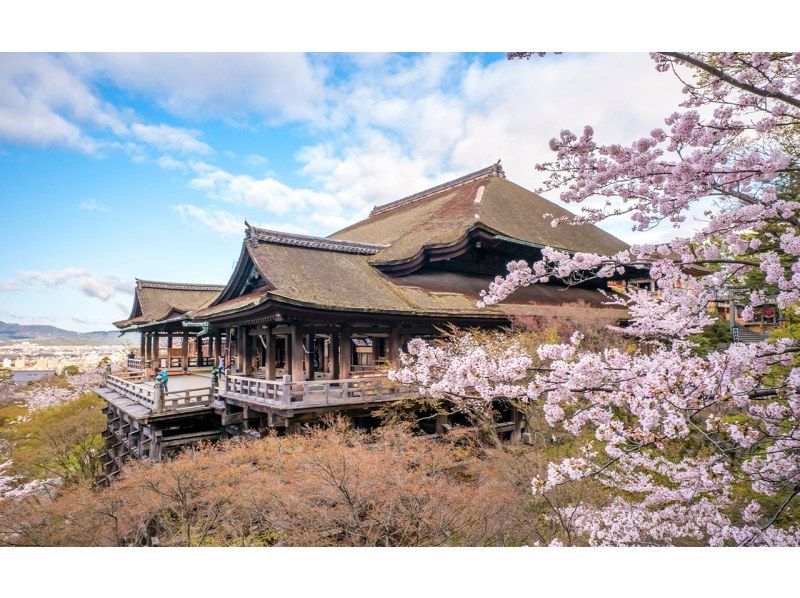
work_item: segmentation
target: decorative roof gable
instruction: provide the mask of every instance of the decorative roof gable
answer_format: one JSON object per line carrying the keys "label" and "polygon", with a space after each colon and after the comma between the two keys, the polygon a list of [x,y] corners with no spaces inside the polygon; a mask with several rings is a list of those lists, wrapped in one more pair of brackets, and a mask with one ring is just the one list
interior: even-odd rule
{"label": "decorative roof gable", "polygon": [[143,279],[136,279],[136,284],[138,288],[148,288],[165,290],[188,291],[219,291],[223,289],[224,285],[203,284],[195,283],[181,283],[141,280]]}
{"label": "decorative roof gable", "polygon": [[261,243],[269,243],[292,246],[303,247],[320,250],[363,255],[373,255],[386,248],[389,245],[367,243],[345,240],[341,240],[268,230],[255,227],[246,222],[246,238],[254,247]]}
{"label": "decorative roof gable", "polygon": [[498,176],[506,178],[499,159],[498,162],[488,167],[463,176],[408,196],[382,205],[374,206],[369,217],[389,211],[398,207],[404,206],[454,188],[474,181],[493,176]]}

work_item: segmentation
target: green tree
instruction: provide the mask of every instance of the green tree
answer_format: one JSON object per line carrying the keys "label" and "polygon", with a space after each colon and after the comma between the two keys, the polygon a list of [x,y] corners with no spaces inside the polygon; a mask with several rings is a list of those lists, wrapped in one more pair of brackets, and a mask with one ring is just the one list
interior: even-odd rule
{"label": "green tree", "polygon": [[100,457],[103,450],[102,432],[105,426],[105,418],[101,412],[103,401],[94,393],[86,393],[76,400],[55,405],[35,411],[30,416],[7,428],[10,443],[13,473],[29,478],[54,477],[66,482],[95,479],[101,471]]}

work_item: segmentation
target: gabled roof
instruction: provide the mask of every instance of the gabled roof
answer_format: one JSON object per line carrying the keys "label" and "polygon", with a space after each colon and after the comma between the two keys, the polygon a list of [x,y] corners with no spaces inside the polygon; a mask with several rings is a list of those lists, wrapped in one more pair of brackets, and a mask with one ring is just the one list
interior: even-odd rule
{"label": "gabled roof", "polygon": [[[341,312],[406,314],[412,316],[457,317],[502,317],[512,314],[538,315],[551,312],[554,306],[582,301],[590,308],[601,308],[605,298],[597,290],[573,288],[551,288],[547,285],[538,285],[519,291],[511,300],[500,305],[481,309],[476,307],[480,291],[488,287],[493,277],[464,275],[455,272],[390,278],[369,262],[373,254],[362,251],[363,247],[332,243],[326,238],[283,234],[249,226],[239,261],[227,287],[211,305],[190,313],[191,320],[201,320],[219,318],[257,308],[266,303]],[[259,287],[252,290],[247,283],[257,274]],[[619,317],[618,310],[610,310],[609,317]]]}
{"label": "gabled roof", "polygon": [[574,217],[571,212],[506,179],[500,163],[396,201],[375,207],[368,218],[345,228],[331,235],[330,239],[345,239],[364,243],[389,245],[372,256],[371,263],[378,266],[402,263],[414,260],[427,248],[454,245],[464,238],[473,230],[482,229],[494,234],[540,247],[549,246],[570,251],[610,254],[626,249],[627,244],[592,224],[571,225],[563,223],[554,228],[550,225],[553,218]]}
{"label": "gabled roof", "polygon": [[[429,259],[443,260],[462,253],[485,238],[504,246],[526,247],[529,254],[544,246],[606,254],[626,249],[626,244],[593,225],[551,227],[552,218],[572,216],[570,212],[507,180],[499,163],[387,204],[375,207],[369,217],[326,238],[263,229],[247,224],[240,257],[226,287],[137,281],[137,294],[130,319],[116,324],[121,328],[142,322],[156,322],[181,309],[191,320],[225,320],[234,314],[247,317],[275,313],[286,307],[353,313],[375,313],[435,317],[506,317],[510,314],[531,314],[550,313],[560,305],[581,301],[599,309],[605,298],[594,289],[537,285],[517,291],[506,303],[478,310],[479,291],[488,287],[493,276],[441,271],[433,273],[420,267]],[[192,303],[170,293],[194,293]],[[602,310],[618,318],[619,309]]]}
{"label": "gabled roof", "polygon": [[172,320],[183,314],[209,305],[219,294],[223,287],[222,285],[201,284],[153,281],[137,279],[134,294],[134,300],[130,316],[126,319],[113,323],[117,328],[124,329],[133,326],[148,325],[168,319]]}
{"label": "gabled roof", "polygon": [[255,247],[259,242],[326,250],[330,251],[366,255],[373,255],[388,247],[388,245],[362,243],[345,240],[339,240],[270,230],[255,227],[246,222],[246,237]]}

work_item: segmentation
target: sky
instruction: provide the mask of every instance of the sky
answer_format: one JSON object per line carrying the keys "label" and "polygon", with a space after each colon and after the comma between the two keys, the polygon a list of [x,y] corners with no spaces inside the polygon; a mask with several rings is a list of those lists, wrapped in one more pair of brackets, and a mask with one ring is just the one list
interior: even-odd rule
{"label": "sky", "polygon": [[[647,54],[560,54],[524,61],[507,61],[504,54],[14,54],[0,56],[0,321],[51,325],[82,331],[106,329],[130,313],[134,278],[226,284],[240,250],[245,221],[268,228],[324,236],[367,216],[373,205],[388,202],[502,160],[507,178],[532,190],[545,179],[533,166],[552,157],[548,144],[562,129],[578,130],[590,123],[602,142],[630,142],[663,123],[681,100],[681,87],[674,75],[657,73]],[[675,235],[671,228],[633,234],[628,220],[607,222],[602,227],[629,242],[662,240]]]}

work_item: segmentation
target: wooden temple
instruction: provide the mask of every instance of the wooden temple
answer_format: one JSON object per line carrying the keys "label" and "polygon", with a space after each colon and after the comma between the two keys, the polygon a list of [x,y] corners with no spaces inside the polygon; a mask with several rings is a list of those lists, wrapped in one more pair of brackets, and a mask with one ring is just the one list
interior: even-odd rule
{"label": "wooden temple", "polygon": [[[553,316],[578,304],[612,321],[624,318],[624,311],[605,305],[606,281],[598,279],[570,287],[555,282],[522,288],[500,305],[478,309],[479,293],[514,260],[537,260],[543,247],[607,254],[625,249],[628,245],[593,225],[550,227],[551,219],[572,214],[506,178],[500,163],[373,209],[369,217],[325,238],[262,229],[247,224],[239,258],[229,281],[223,286],[138,281],[131,317],[115,324],[123,331],[141,331],[140,357],[131,360],[127,374],[111,375],[101,392],[110,405],[109,472],[126,456],[160,458],[170,437],[181,437],[169,447],[206,438],[245,433],[256,434],[272,428],[291,430],[330,411],[343,411],[355,417],[366,417],[378,404],[401,399],[400,388],[390,382],[379,364],[392,364],[412,337],[434,338],[446,326],[493,328],[508,326],[514,317]],[[184,387],[164,393],[146,378],[156,365],[186,374],[221,363],[225,369],[217,377],[186,376],[200,381],[196,388]],[[180,353],[172,346],[180,338]]]}
{"label": "wooden temple", "polygon": [[140,348],[138,356],[128,358],[128,368],[132,370],[164,368],[173,373],[185,373],[191,370],[213,367],[210,340],[199,335],[200,328],[190,324],[189,313],[209,305],[219,294],[223,287],[219,285],[161,282],[136,279],[132,311],[128,318],[113,324],[124,332],[140,332]]}

